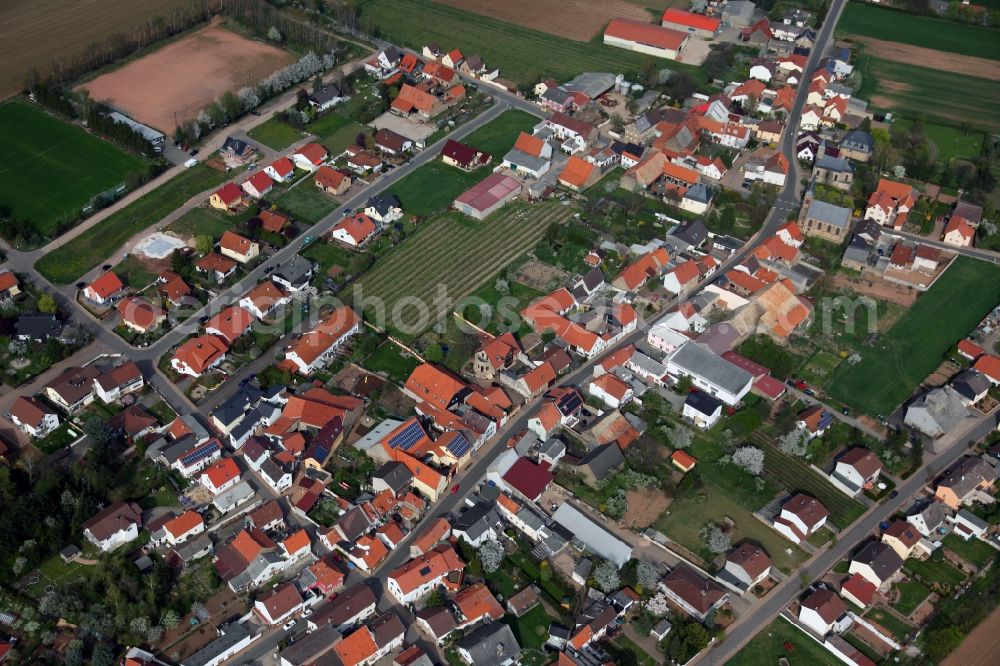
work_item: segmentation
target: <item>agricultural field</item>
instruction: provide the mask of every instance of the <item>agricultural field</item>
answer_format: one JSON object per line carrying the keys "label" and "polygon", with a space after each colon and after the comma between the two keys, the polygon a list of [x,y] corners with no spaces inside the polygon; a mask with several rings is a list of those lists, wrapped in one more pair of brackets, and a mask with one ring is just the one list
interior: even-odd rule
{"label": "agricultural field", "polygon": [[871,6],[854,2],[846,6],[837,27],[837,34],[867,37],[968,56],[996,60],[1000,60],[1000,51],[996,46],[1000,41],[1000,30],[949,21]]}
{"label": "agricultural field", "polygon": [[600,33],[612,18],[626,18],[644,22],[650,20],[650,14],[642,5],[623,0],[509,0],[499,3],[486,0],[437,0],[442,4],[461,9],[480,15],[558,36],[585,42],[590,40]]}
{"label": "agricultural field", "polygon": [[4,66],[0,71],[0,98],[18,93],[31,67],[44,72],[52,60],[76,55],[91,44],[144,23],[153,15],[165,16],[177,8],[188,9],[190,0],[135,0],[125,3],[75,2],[71,0],[7,0],[0,12],[0,33],[3,37],[4,49]]}
{"label": "agricultural field", "polygon": [[[874,107],[913,117],[922,115],[932,122],[936,120],[946,125],[964,124],[992,131],[1000,130],[1000,109],[991,101],[1000,98],[1000,80],[939,69],[933,69],[906,62],[896,62],[876,56],[867,49],[856,61],[856,71],[860,73],[862,84],[858,91],[859,97],[868,98]],[[941,158],[960,155],[949,154],[952,147],[942,140],[944,149]],[[1000,70],[1000,65],[993,65],[992,70]],[[931,134],[932,140],[944,138]],[[926,102],[930,99],[935,100],[932,105]]]}
{"label": "agricultural field", "polygon": [[231,176],[203,164],[199,164],[175,177],[44,256],[34,266],[49,280],[56,284],[70,284],[108,258],[133,235],[153,225],[194,196],[224,182]]}
{"label": "agricultural field", "polygon": [[978,324],[1000,298],[1000,270],[994,265],[959,256],[928,292],[920,296],[914,306],[870,347],[861,349],[862,360],[856,364],[842,363],[833,374],[831,380],[824,388],[831,396],[861,412],[888,415],[911,394],[923,379],[939,365],[946,351]]}
{"label": "agricultural field", "polygon": [[457,196],[490,174],[492,168],[488,166],[468,172],[446,164],[439,160],[435,160],[418,168],[393,185],[388,190],[398,197],[403,209],[407,213],[424,217],[448,208]]}
{"label": "agricultural field", "polygon": [[503,113],[495,119],[469,134],[461,142],[491,154],[495,162],[499,162],[502,158],[514,145],[520,132],[531,133],[532,129],[540,120],[537,116],[518,110],[511,110]]}
{"label": "agricultural field", "polygon": [[128,173],[142,172],[146,165],[142,159],[127,153],[74,125],[63,122],[39,108],[19,99],[0,105],[0,140],[5,158],[0,166],[0,203],[11,208],[14,218],[31,226],[42,236],[54,237],[61,225],[74,221],[93,196],[124,183]]}
{"label": "agricultural field", "polygon": [[[598,36],[586,43],[559,37],[427,0],[365,0],[358,3],[363,25],[369,30],[377,28],[382,35],[392,42],[419,50],[428,42],[436,42],[444,48],[458,48],[464,53],[479,53],[488,65],[500,68],[501,77],[527,86],[550,76],[564,81],[584,71],[608,71],[628,74],[641,71],[648,57],[622,49],[604,45]],[[676,71],[686,71],[699,80],[705,80],[700,68],[669,61],[660,61],[661,65]]]}
{"label": "agricultural field", "polygon": [[168,134],[181,122],[195,118],[200,110],[227,91],[235,91],[243,86],[261,81],[272,73],[295,60],[291,53],[267,44],[246,38],[222,27],[213,25],[197,30],[150,53],[76,87],[88,91],[93,99],[111,105],[136,119]]}
{"label": "agricultural field", "polygon": [[[486,281],[494,277],[500,269],[532,247],[541,237],[549,225],[564,222],[572,215],[573,209],[559,205],[534,205],[510,204],[484,221],[477,221],[456,213],[446,213],[424,223],[421,231],[381,259],[373,270],[355,284],[353,291],[355,297],[362,295],[366,299],[379,298],[385,305],[385,321],[379,323],[405,339],[412,339],[432,325],[438,314],[448,314],[459,299],[474,292]],[[428,312],[425,317],[413,307],[403,307],[406,303],[416,301],[427,306]],[[442,287],[447,292],[444,299],[435,298]]]}
{"label": "agricultural field", "polygon": [[[795,627],[782,617],[778,617],[771,624],[760,632],[728,662],[728,666],[771,666],[784,657],[790,666],[836,666],[842,663],[815,640]],[[787,644],[791,645],[793,649],[786,649]]]}

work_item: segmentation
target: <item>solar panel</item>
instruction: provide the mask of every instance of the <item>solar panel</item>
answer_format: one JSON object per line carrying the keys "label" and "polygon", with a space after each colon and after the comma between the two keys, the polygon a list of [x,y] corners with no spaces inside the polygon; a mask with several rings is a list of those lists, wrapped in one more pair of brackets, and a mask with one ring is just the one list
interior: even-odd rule
{"label": "solar panel", "polygon": [[396,449],[398,448],[407,451],[411,448],[424,437],[424,433],[419,423],[414,421],[400,432],[390,438],[388,441],[390,448]]}
{"label": "solar panel", "polygon": [[582,405],[582,399],[578,392],[572,391],[565,394],[560,402],[560,411],[565,414],[574,411]]}
{"label": "solar panel", "polygon": [[219,450],[217,442],[211,441],[200,447],[181,457],[181,464],[186,467],[189,467],[200,460],[213,454]]}
{"label": "solar panel", "polygon": [[457,458],[462,456],[468,452],[472,448],[472,444],[468,441],[464,435],[458,434],[447,446],[448,451]]}

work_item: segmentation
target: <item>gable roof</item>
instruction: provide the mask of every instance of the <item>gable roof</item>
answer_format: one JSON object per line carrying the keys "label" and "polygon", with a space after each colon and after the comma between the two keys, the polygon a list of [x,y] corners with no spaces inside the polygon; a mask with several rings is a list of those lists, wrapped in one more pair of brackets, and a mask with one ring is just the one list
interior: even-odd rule
{"label": "gable roof", "polygon": [[213,335],[205,334],[188,340],[178,347],[174,354],[174,358],[180,360],[197,373],[201,373],[221,356],[228,351],[228,346],[224,340]]}
{"label": "gable roof", "polygon": [[753,579],[757,578],[770,568],[771,561],[768,555],[761,547],[749,542],[744,542],[733,550],[729,552],[726,558],[728,562],[731,562],[740,567]]}
{"label": "gable roof", "polygon": [[373,220],[363,213],[360,212],[342,219],[334,228],[334,231],[341,230],[348,234],[356,243],[360,244],[375,232],[377,228]]}
{"label": "gable roof", "polygon": [[315,166],[319,166],[328,157],[328,151],[324,146],[318,143],[313,142],[305,145],[298,149],[295,154],[303,157]]}
{"label": "gable roof", "polygon": [[252,247],[255,243],[249,239],[242,236],[231,231],[227,230],[223,234],[220,240],[220,248],[234,252],[241,255],[246,255],[251,251]]}
{"label": "gable roof", "polygon": [[615,18],[610,21],[604,33],[605,37],[612,37],[655,47],[660,49],[671,50],[676,50],[680,48],[687,38],[687,34],[680,31],[663,27],[646,22],[620,18]]}
{"label": "gable roof", "polygon": [[814,611],[828,624],[832,623],[844,614],[847,609],[846,605],[838,595],[827,589],[819,589],[814,592],[804,599],[801,604],[803,608],[808,608]]}
{"label": "gable roof", "polygon": [[719,29],[721,23],[720,19],[708,16],[674,8],[668,8],[662,16],[662,21],[690,27],[699,30],[703,30],[713,32]]}
{"label": "gable roof", "polygon": [[336,190],[346,181],[350,182],[350,177],[338,170],[329,166],[324,165],[319,167],[313,175],[314,181],[316,185],[324,188]]}
{"label": "gable roof", "polygon": [[877,456],[869,450],[863,447],[853,447],[837,459],[837,463],[843,463],[850,466],[856,470],[862,477],[867,478],[881,470],[883,465]]}
{"label": "gable roof", "polygon": [[726,595],[725,591],[713,581],[703,578],[686,564],[681,563],[670,572],[662,581],[665,586],[689,605],[700,613],[705,613]]}
{"label": "gable roof", "polygon": [[442,409],[447,409],[459,394],[468,390],[466,383],[444,369],[431,363],[423,363],[415,368],[405,382],[404,388],[421,400],[428,402]]}
{"label": "gable roof", "polygon": [[576,188],[582,188],[586,185],[597,169],[596,165],[589,162],[578,156],[574,155],[569,158],[563,170],[558,177],[559,181]]}
{"label": "gable roof", "polygon": [[214,193],[225,205],[230,206],[240,202],[242,198],[242,194],[240,188],[231,182],[225,184]]}
{"label": "gable roof", "polygon": [[285,178],[291,175],[294,171],[294,163],[287,157],[280,157],[272,162],[269,166],[276,172],[279,177]]}
{"label": "gable roof", "polygon": [[102,299],[104,299],[122,290],[125,286],[115,273],[109,270],[100,276],[88,285],[88,289],[93,292]]}
{"label": "gable roof", "polygon": [[235,305],[229,307],[215,315],[205,323],[205,330],[213,329],[219,332],[224,339],[231,343],[243,335],[253,324],[254,318],[252,314],[241,306]]}
{"label": "gable roof", "polygon": [[123,320],[141,328],[146,329],[154,327],[166,314],[164,310],[150,302],[148,298],[133,296],[122,299],[118,304],[116,309]]}
{"label": "gable roof", "polygon": [[503,476],[503,481],[526,497],[532,500],[540,496],[544,489],[555,479],[547,466],[537,464],[526,458],[519,458],[508,470]]}
{"label": "gable roof", "polygon": [[389,573],[388,577],[395,581],[404,594],[408,594],[427,582],[446,575],[452,571],[463,570],[466,565],[450,544],[442,544],[400,566]]}

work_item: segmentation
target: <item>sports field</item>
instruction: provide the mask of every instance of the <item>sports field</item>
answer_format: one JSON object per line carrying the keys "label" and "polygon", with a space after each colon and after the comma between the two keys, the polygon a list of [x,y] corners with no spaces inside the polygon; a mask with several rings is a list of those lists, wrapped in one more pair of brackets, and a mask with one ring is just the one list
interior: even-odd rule
{"label": "sports field", "polygon": [[824,388],[834,397],[861,412],[888,415],[913,392],[923,379],[940,364],[947,350],[966,335],[1000,300],[1000,267],[970,258],[959,257],[938,280],[889,331],[883,332],[873,347],[864,347],[861,351],[862,361],[854,365],[843,363],[834,372],[831,380]]}
{"label": "sports field", "polygon": [[1000,49],[996,48],[1000,41],[1000,30],[959,23],[851,2],[844,10],[836,29],[838,34],[853,35],[903,43],[919,47],[975,57],[1000,60]]}
{"label": "sports field", "polygon": [[376,28],[390,41],[419,50],[429,42],[435,42],[447,49],[456,48],[467,54],[479,53],[489,66],[500,67],[500,77],[522,84],[533,84],[544,78],[569,79],[584,71],[621,73],[628,74],[641,71],[645,62],[651,59],[658,65],[672,70],[688,72],[698,80],[704,80],[704,75],[699,68],[674,62],[653,58],[603,44],[599,36],[588,42],[576,41],[425,0],[363,0],[358,3],[363,27],[369,30]]}
{"label": "sports field", "polygon": [[[387,317],[379,323],[405,339],[413,339],[433,324],[434,315],[422,321],[416,308],[404,307],[397,318],[389,316],[402,299],[417,300],[431,308],[440,308],[441,314],[449,314],[458,299],[473,293],[486,281],[493,278],[501,269],[537,243],[549,225],[566,221],[575,212],[573,208],[556,204],[527,205],[513,202],[484,221],[478,221],[454,212],[444,213],[424,223],[424,227],[404,243],[380,259],[373,270],[357,282],[351,292],[354,297],[362,296],[366,300],[376,298],[384,303]],[[446,295],[442,300],[434,301],[442,287]]]}
{"label": "sports field", "polygon": [[94,195],[123,183],[127,173],[142,171],[146,165],[142,159],[124,152],[76,126],[64,122],[50,115],[40,108],[19,99],[0,105],[0,141],[4,158],[0,163],[0,203],[11,208],[16,219],[28,222],[43,236],[53,236],[61,223],[72,222]]}
{"label": "sports field", "polygon": [[890,61],[862,52],[855,65],[862,78],[862,85],[858,92],[859,96],[870,100],[874,107],[914,117],[918,115],[952,125],[962,123],[992,131],[1000,130],[1000,109],[995,102],[1000,96],[1000,81],[963,75],[955,72],[929,68],[907,63]]}
{"label": "sports field", "polygon": [[195,195],[219,185],[232,175],[210,168],[202,163],[187,170],[98,223],[78,236],[42,257],[35,265],[36,269],[52,282],[58,284],[70,284],[108,258],[132,236],[142,230],[155,224]]}

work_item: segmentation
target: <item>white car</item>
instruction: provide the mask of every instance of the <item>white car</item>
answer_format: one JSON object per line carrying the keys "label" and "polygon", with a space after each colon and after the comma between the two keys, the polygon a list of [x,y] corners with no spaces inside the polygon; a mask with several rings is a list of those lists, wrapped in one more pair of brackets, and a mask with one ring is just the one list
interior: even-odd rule
{"label": "white car", "polygon": [[306,618],[310,616],[313,612],[314,609],[311,607],[304,610],[301,615],[302,618]]}
{"label": "white car", "polygon": [[288,631],[292,629],[296,624],[296,620],[292,619],[285,623],[282,627],[284,631]]}

